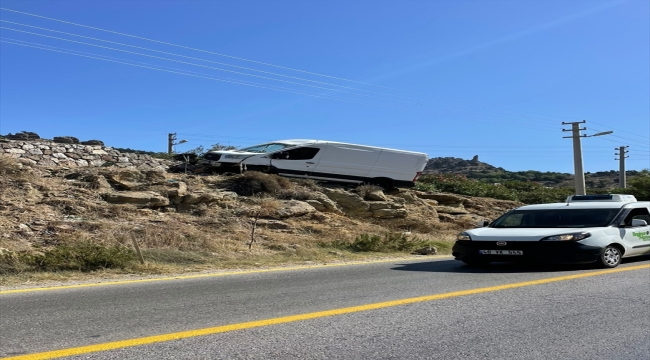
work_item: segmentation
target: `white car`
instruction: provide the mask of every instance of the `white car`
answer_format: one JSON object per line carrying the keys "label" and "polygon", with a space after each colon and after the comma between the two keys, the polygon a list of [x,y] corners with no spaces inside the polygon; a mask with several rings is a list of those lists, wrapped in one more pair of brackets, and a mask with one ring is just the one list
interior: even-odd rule
{"label": "white car", "polygon": [[604,195],[570,195],[565,203],[541,204],[523,206],[508,212],[486,226],[462,232],[458,236],[452,250],[453,257],[470,265],[483,265],[491,262],[534,261],[550,263],[597,263],[603,267],[612,268],[619,265],[622,258],[650,254],[650,202],[640,202],[630,195],[608,194]]}

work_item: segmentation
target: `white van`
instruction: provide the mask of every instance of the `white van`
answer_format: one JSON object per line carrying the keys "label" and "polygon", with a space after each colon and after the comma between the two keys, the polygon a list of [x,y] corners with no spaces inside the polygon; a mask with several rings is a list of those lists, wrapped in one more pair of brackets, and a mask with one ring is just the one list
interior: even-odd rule
{"label": "white van", "polygon": [[650,201],[637,201],[633,195],[606,194],[596,195],[576,195],[568,197],[565,203],[542,204],[522,206],[503,215],[488,225],[483,227],[465,231],[459,234],[452,250],[453,257],[470,265],[483,265],[490,262],[533,261],[552,263],[596,263],[603,267],[617,267],[623,258],[650,254]]}
{"label": "white van", "polygon": [[428,155],[423,153],[321,140],[281,140],[237,150],[223,151],[212,151],[204,155],[201,163],[227,171],[237,172],[251,170],[267,172],[289,177],[297,177],[357,184],[364,183],[373,183],[389,188],[397,186],[413,186],[428,162]]}

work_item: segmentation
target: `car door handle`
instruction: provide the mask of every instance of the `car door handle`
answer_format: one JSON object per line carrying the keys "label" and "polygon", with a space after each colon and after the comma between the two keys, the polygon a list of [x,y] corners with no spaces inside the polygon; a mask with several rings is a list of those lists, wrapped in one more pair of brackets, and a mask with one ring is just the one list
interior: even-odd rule
{"label": "car door handle", "polygon": [[306,162],[306,164],[316,164],[313,162]]}

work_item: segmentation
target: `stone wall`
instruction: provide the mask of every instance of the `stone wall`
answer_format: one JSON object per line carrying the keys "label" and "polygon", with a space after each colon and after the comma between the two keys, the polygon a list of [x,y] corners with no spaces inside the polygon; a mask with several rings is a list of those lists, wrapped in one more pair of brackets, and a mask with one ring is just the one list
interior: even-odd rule
{"label": "stone wall", "polygon": [[165,171],[171,163],[167,160],[154,158],[148,155],[131,153],[121,153],[110,147],[96,145],[66,144],[40,139],[35,141],[0,140],[0,156],[10,156],[25,164],[49,167],[87,167],[116,166],[122,168],[160,169]]}

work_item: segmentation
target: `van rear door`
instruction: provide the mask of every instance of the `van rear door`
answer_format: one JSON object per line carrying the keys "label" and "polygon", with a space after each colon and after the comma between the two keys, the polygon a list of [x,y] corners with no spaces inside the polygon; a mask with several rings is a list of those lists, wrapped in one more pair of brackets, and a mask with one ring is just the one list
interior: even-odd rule
{"label": "van rear door", "polygon": [[412,182],[419,172],[423,171],[427,161],[427,157],[425,154],[409,153],[387,150],[383,150],[379,158],[369,176],[373,178],[388,178],[400,181],[405,181]]}
{"label": "van rear door", "polygon": [[321,158],[325,145],[314,145],[310,146],[303,146],[290,149],[269,154],[271,168],[275,170],[279,175],[293,177],[308,177],[313,171]]}
{"label": "van rear door", "polygon": [[335,144],[329,143],[322,156],[315,170],[315,176],[330,177],[342,180],[352,180],[363,181],[367,176],[379,157],[380,150],[362,146],[358,146],[350,144]]}

